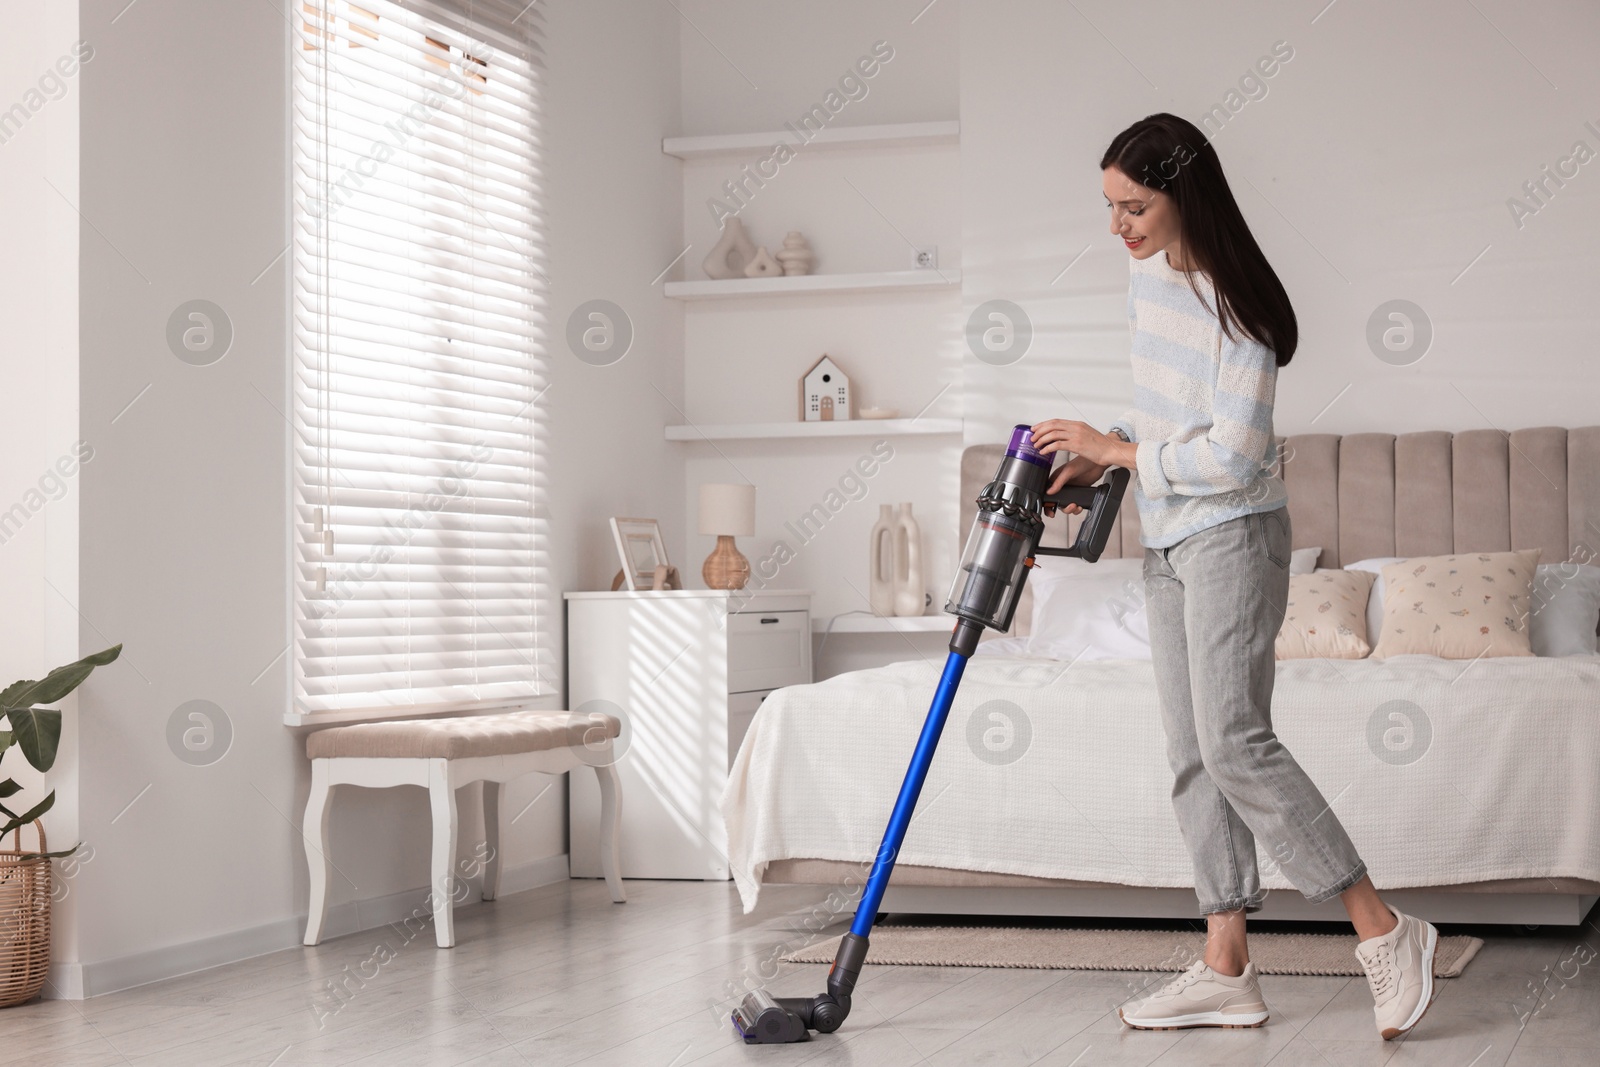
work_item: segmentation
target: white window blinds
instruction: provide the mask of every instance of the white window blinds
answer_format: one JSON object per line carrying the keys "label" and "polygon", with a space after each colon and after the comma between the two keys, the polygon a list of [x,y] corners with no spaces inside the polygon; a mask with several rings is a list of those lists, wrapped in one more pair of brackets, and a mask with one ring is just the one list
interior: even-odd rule
{"label": "white window blinds", "polygon": [[404,707],[409,710],[506,706],[558,692],[549,645],[556,614],[541,555],[543,503],[536,459],[544,376],[544,238],[538,176],[538,114],[542,69],[540,12],[522,0],[296,0],[292,75],[293,237],[293,459],[295,712],[308,713]]}

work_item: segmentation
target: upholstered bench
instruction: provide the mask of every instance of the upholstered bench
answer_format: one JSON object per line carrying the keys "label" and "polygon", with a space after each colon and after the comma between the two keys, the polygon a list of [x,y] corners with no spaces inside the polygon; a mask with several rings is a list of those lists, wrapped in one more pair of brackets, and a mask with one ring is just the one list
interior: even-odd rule
{"label": "upholstered bench", "polygon": [[307,737],[307,754],[312,762],[312,783],[303,823],[303,837],[310,873],[310,905],[304,945],[318,945],[326,918],[331,865],[328,837],[329,798],[336,784],[375,788],[415,784],[429,789],[432,816],[431,907],[439,947],[454,945],[452,907],[456,880],[452,874],[457,842],[456,788],[482,779],[487,854],[482,895],[486,901],[497,897],[502,867],[499,839],[501,785],[529,772],[559,774],[588,764],[598,777],[601,797],[600,853],[603,874],[614,902],[627,900],[618,871],[618,831],[622,799],[616,775],[612,774],[613,740],[620,735],[620,719],[604,714],[582,715],[564,712],[517,712],[484,716],[374,722],[318,730]]}

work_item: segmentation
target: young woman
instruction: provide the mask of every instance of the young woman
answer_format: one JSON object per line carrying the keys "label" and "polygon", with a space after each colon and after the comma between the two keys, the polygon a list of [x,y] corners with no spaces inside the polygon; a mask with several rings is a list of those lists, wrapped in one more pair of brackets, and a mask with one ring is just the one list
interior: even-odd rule
{"label": "young woman", "polygon": [[1409,1031],[1432,1001],[1436,927],[1383,903],[1331,805],[1276,736],[1271,721],[1275,639],[1285,615],[1292,530],[1271,427],[1277,370],[1290,362],[1297,345],[1297,323],[1287,293],[1246,226],[1212,146],[1193,124],[1162,112],[1137,122],[1114,138],[1101,163],[1111,232],[1121,238],[1130,256],[1129,316],[1135,389],[1134,407],[1102,434],[1081,421],[1051,419],[1031,427],[1041,452],[1072,452],[1049,486],[1096,483],[1110,464],[1135,472],[1135,498],[1141,523],[1147,615],[1177,818],[1193,864],[1200,913],[1209,918],[1204,958],[1120,1016],[1132,1027],[1259,1026],[1269,1017],[1247,949],[1245,914],[1263,907],[1256,860],[1257,839],[1309,902],[1341,897],[1360,940],[1355,950],[1374,994],[1376,1026],[1385,1040]]}

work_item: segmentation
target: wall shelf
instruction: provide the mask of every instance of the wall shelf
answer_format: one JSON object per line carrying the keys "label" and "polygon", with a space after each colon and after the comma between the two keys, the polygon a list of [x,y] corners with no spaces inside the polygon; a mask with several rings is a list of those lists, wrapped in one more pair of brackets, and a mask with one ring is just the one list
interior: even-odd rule
{"label": "wall shelf", "polygon": [[670,441],[684,441],[868,436],[889,436],[961,434],[964,426],[961,419],[933,418],[860,419],[807,422],[796,420],[784,422],[728,424],[680,424],[665,426],[665,438]]}
{"label": "wall shelf", "polygon": [[746,133],[685,136],[663,138],[662,153],[686,160],[729,155],[745,155],[753,151],[765,153],[778,143],[787,144],[793,151],[863,147],[869,148],[930,145],[955,145],[959,143],[959,120],[822,128],[808,139],[795,129]]}
{"label": "wall shelf", "polygon": [[862,291],[926,290],[960,288],[961,272],[959,268],[928,268],[911,270],[857,273],[817,274],[717,280],[669,281],[664,284],[664,296],[685,300],[700,300],[736,297]]}

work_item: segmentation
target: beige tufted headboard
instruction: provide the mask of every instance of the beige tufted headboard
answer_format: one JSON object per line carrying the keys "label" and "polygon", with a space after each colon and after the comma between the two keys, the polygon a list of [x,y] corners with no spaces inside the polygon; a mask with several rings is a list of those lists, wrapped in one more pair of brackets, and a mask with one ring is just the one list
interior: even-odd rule
{"label": "beige tufted headboard", "polygon": [[[1577,428],[1537,427],[1505,432],[1489,429],[1403,433],[1307,434],[1278,436],[1295,547],[1322,546],[1318,567],[1331,568],[1366,558],[1541,548],[1540,563],[1593,562],[1600,553],[1600,425]],[[976,497],[994,474],[1004,453],[1004,443],[968,446],[962,453],[958,548],[964,543],[976,514]],[[1144,557],[1132,480],[1103,558]],[[1058,515],[1046,520],[1045,545],[1070,545],[1082,517]],[[1009,633],[1026,635],[1031,614],[1031,589],[1025,589]]]}

